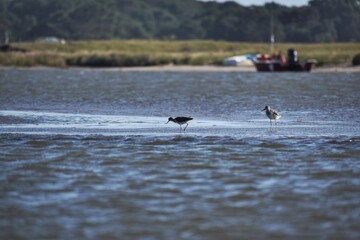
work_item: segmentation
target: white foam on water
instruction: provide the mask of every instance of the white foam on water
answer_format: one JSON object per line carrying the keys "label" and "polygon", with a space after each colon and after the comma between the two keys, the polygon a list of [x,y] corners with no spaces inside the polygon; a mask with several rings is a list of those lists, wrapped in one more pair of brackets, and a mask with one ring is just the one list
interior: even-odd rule
{"label": "white foam on water", "polygon": [[[0,116],[7,117],[7,122],[0,125],[0,133],[20,133],[43,134],[54,134],[77,135],[91,134],[112,135],[154,135],[158,136],[163,135],[180,133],[179,125],[172,122],[166,124],[168,120],[168,116],[140,116],[118,115],[89,114],[75,113],[66,113],[35,111],[5,111],[0,111]],[[340,122],[316,122],[307,121],[307,122],[288,119],[283,119],[275,126],[270,127],[267,119],[254,119],[246,121],[216,120],[200,118],[193,116],[194,120],[190,121],[187,130],[187,134],[192,134],[204,136],[267,137],[272,137],[276,135],[278,137],[297,136],[301,137],[308,136],[319,136],[354,135],[354,130],[352,126],[345,125]]]}
{"label": "white foam on water", "polygon": [[[1,124],[2,132],[7,131],[4,129],[18,129],[21,133],[21,129],[31,129],[34,131],[64,129],[64,130],[75,129],[86,129],[95,131],[98,130],[120,130],[124,131],[131,130],[152,129],[158,131],[162,129],[178,129],[180,126],[171,122],[167,123],[168,117],[144,116],[107,115],[89,114],[65,113],[47,112],[29,111],[0,111],[1,116],[13,117],[31,120],[29,123],[9,124]],[[196,126],[196,128],[232,128],[249,127],[248,123],[224,121],[215,121],[214,120],[196,119],[189,122],[188,130],[189,129]]]}

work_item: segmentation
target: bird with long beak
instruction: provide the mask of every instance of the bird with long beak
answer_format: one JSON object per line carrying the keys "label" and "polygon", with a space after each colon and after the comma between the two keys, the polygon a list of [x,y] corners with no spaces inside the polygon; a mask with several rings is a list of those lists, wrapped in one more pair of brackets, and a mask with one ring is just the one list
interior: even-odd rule
{"label": "bird with long beak", "polygon": [[182,128],[181,126],[185,124],[187,125],[185,127],[183,131],[184,133],[186,129],[188,125],[187,121],[193,120],[193,118],[189,117],[176,117],[174,118],[170,117],[169,116],[168,121],[166,124],[171,121],[180,125],[180,133],[182,132]]}

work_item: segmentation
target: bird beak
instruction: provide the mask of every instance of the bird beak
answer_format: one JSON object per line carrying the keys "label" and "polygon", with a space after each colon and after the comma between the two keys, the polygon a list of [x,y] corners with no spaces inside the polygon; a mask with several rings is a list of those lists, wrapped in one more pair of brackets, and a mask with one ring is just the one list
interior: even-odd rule
{"label": "bird beak", "polygon": [[165,123],[166,125],[169,121]]}
{"label": "bird beak", "polygon": [[265,111],[267,109],[265,108],[261,111]]}

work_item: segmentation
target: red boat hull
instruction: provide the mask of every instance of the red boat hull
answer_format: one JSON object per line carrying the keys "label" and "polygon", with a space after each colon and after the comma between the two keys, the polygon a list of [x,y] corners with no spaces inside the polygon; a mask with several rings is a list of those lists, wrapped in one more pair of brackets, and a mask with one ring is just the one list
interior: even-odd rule
{"label": "red boat hull", "polygon": [[274,72],[293,71],[311,71],[312,67],[314,66],[316,62],[314,61],[308,61],[301,63],[287,64],[283,64],[279,62],[271,61],[262,62],[260,61],[256,61],[258,62],[254,62],[254,63],[256,67],[257,71],[264,72]]}

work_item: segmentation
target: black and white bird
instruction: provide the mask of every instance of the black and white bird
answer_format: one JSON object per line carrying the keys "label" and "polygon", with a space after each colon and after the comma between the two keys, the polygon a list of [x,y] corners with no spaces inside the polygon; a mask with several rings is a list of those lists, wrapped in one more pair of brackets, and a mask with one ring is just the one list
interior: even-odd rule
{"label": "black and white bird", "polygon": [[272,124],[272,120],[275,120],[275,124],[276,124],[276,120],[280,119],[281,116],[279,112],[278,112],[274,109],[273,109],[269,106],[265,106],[265,108],[261,111],[265,111],[266,109],[266,113],[267,117],[270,119],[270,127]]}
{"label": "black and white bird", "polygon": [[168,121],[166,124],[171,121],[180,125],[180,134],[182,130],[182,125],[186,124],[186,125],[183,131],[185,132],[186,129],[188,125],[188,121],[193,120],[193,118],[189,117],[176,117],[174,118],[170,117],[169,116]]}

